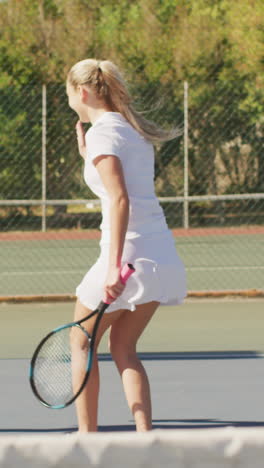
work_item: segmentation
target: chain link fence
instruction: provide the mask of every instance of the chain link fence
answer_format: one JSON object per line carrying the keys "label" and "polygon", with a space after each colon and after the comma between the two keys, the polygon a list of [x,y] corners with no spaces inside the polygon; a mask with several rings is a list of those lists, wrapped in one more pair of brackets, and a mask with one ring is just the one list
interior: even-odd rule
{"label": "chain link fence", "polygon": [[[186,265],[190,290],[205,291],[263,289],[264,269],[264,248],[263,244],[264,222],[264,121],[251,112],[244,89],[228,88],[217,82],[203,84],[175,83],[174,89],[163,89],[162,96],[159,87],[135,90],[138,108],[147,112],[146,116],[165,126],[183,125],[183,136],[156,148],[156,190],[165,213],[169,227],[176,230],[178,249]],[[93,262],[98,252],[98,238],[96,234],[101,220],[100,206],[83,181],[82,170],[83,164],[77,150],[75,127],[76,115],[69,109],[64,85],[33,86],[0,90],[0,201],[1,295],[73,293],[75,286]]]}

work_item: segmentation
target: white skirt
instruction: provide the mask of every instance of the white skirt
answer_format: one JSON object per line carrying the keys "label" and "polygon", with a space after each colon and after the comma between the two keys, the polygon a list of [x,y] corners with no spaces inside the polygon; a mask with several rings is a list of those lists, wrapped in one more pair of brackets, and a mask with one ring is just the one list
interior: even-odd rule
{"label": "white skirt", "polygon": [[[142,236],[131,239],[126,239],[123,252],[122,263],[132,263],[135,268],[133,275],[129,278],[123,293],[118,299],[109,306],[106,312],[112,312],[121,309],[135,310],[137,305],[147,303],[153,301],[157,301],[164,305],[177,305],[183,302],[186,295],[186,278],[184,266],[176,251],[174,239],[170,231],[166,231],[165,233],[148,236]],[[91,267],[76,290],[76,294],[81,303],[89,309],[94,310],[98,305],[104,296],[104,285],[107,273],[109,253],[109,243],[101,243],[101,252],[99,257],[95,264]]]}

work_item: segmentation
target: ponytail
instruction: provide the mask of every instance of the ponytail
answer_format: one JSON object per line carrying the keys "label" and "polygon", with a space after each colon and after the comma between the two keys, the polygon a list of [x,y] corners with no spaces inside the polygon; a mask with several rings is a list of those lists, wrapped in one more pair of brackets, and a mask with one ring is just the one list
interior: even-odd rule
{"label": "ponytail", "polygon": [[182,131],[177,128],[168,131],[159,127],[159,126],[143,117],[141,113],[135,110],[132,103],[132,99],[130,95],[125,82],[121,74],[116,65],[111,62],[106,60],[102,61],[98,61],[94,59],[86,59],[75,64],[71,69],[68,75],[68,81],[75,89],[79,85],[87,85],[93,90],[98,98],[103,99],[106,104],[110,107],[113,112],[119,112],[145,139],[154,143],[159,143],[165,141],[171,140],[181,135]]}

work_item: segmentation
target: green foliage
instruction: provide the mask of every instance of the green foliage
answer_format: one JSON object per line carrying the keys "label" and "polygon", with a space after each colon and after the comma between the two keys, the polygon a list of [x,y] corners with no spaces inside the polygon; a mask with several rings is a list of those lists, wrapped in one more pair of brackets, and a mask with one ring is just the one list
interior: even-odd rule
{"label": "green foliage", "polygon": [[[264,171],[263,152],[264,76],[263,60],[264,40],[264,4],[262,0],[179,0],[104,0],[97,2],[86,0],[10,0],[0,4],[0,111],[1,157],[3,162],[0,178],[1,186],[18,184],[16,191],[22,196],[23,183],[10,173],[5,165],[9,157],[19,164],[23,153],[23,164],[39,192],[40,169],[36,162],[42,150],[31,151],[28,135],[41,139],[41,121],[40,110],[33,110],[35,122],[32,127],[32,110],[25,107],[22,96],[27,85],[46,83],[58,87],[64,82],[68,70],[76,61],[91,56],[113,60],[124,70],[139,109],[149,109],[148,116],[166,127],[183,122],[183,80],[189,82],[190,130],[190,193],[212,193],[249,190],[260,191],[264,189],[263,175]],[[67,108],[67,101],[62,92],[60,99],[54,95],[49,104],[49,116],[56,124],[56,136],[48,128],[48,166],[49,170],[48,193],[52,198],[73,197],[80,193],[80,180],[74,175],[80,167],[75,165],[76,147],[73,130],[74,118]],[[165,145],[157,150],[157,187],[162,195],[182,192],[182,139]],[[16,107],[7,111],[6,103],[11,91],[15,93]],[[58,148],[53,147],[55,136],[61,143]],[[232,117],[232,124],[228,125],[229,112]],[[244,152],[245,145],[249,145],[250,151]],[[66,188],[69,177],[71,189]],[[67,141],[67,154],[63,143]],[[227,101],[232,108],[227,111]]]}
{"label": "green foliage", "polygon": [[14,87],[10,87],[0,90],[0,185],[0,194],[1,198],[15,199],[24,198],[39,198],[41,194],[41,187],[39,183],[41,179],[41,90],[39,86],[35,88],[31,86],[26,89],[26,95]]}

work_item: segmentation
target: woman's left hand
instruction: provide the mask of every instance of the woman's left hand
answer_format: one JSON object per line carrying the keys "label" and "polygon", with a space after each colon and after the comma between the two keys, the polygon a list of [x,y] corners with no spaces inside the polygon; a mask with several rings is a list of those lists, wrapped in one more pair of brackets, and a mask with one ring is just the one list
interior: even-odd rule
{"label": "woman's left hand", "polygon": [[104,287],[105,296],[105,300],[114,299],[114,300],[118,298],[123,292],[125,288],[125,284],[121,281],[120,271],[120,267],[112,267],[110,268],[109,268],[107,276]]}
{"label": "woman's left hand", "polygon": [[76,133],[78,145],[79,152],[80,154],[83,158],[84,160],[86,157],[86,150],[85,133],[83,127],[82,122],[79,120],[76,125]]}

